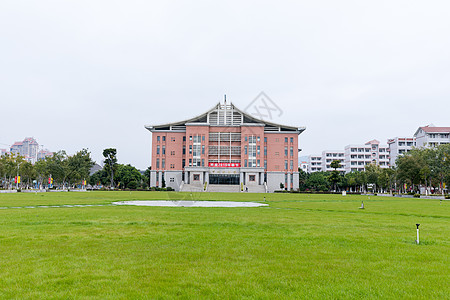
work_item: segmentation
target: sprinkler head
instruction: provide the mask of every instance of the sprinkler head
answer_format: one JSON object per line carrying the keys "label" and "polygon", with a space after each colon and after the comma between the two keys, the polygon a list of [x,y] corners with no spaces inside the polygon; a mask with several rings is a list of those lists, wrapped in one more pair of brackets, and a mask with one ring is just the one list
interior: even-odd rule
{"label": "sprinkler head", "polygon": [[421,224],[416,224],[417,228],[418,229],[419,229],[419,225]]}

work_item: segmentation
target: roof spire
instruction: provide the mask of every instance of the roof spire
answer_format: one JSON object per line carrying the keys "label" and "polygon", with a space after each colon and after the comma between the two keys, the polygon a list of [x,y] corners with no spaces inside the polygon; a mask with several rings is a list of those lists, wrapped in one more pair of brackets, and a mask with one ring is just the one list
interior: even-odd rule
{"label": "roof spire", "polygon": [[226,106],[226,94],[224,94],[224,103]]}

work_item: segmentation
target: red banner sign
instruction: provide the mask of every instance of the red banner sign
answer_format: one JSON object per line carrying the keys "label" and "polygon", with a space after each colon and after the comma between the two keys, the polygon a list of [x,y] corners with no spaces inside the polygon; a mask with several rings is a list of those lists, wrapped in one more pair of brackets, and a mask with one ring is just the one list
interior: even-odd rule
{"label": "red banner sign", "polygon": [[242,165],[239,163],[214,163],[210,162],[209,165],[209,167],[239,167]]}

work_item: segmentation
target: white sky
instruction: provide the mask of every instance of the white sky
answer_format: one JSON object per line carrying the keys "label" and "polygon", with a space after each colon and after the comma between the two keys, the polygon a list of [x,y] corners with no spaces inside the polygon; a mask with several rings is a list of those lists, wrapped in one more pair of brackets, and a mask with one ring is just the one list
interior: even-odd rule
{"label": "white sky", "polygon": [[43,0],[39,1],[1,0],[0,5],[0,143],[9,144],[32,135],[49,150],[65,149],[70,155],[83,148],[89,148],[97,162],[101,161],[103,148],[117,147],[119,163],[129,163],[143,170],[150,165],[150,134],[143,126],[181,120],[204,112],[223,99],[223,94],[239,108],[243,109],[263,90],[283,111],[283,115],[272,120],[286,125],[307,126],[300,138],[301,155],[319,153],[325,149],[341,149],[348,144],[360,144],[375,138],[386,144],[387,137],[412,136],[418,127],[432,123],[438,126],[450,126],[450,2],[446,1],[146,1],[80,1]]}

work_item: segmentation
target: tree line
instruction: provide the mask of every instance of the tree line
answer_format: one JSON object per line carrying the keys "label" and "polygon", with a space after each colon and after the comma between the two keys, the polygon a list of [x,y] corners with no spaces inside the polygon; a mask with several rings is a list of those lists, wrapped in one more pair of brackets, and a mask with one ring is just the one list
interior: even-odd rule
{"label": "tree line", "polygon": [[[104,161],[104,167],[90,176],[90,172],[95,163],[91,158],[91,154],[87,149],[83,149],[77,152],[73,155],[69,155],[63,150],[56,152],[51,156],[37,161],[34,165],[27,161],[23,156],[12,154],[6,154],[0,157],[0,188],[5,189],[24,188],[58,188],[62,189],[71,188],[75,188],[85,183],[99,188],[106,186],[116,188],[128,188],[132,189],[148,187],[150,172],[150,167],[143,174],[134,167],[129,164],[125,165],[117,163],[117,150],[113,148],[108,148],[103,151]],[[20,176],[20,183],[17,182],[17,176]]]}
{"label": "tree line", "polygon": [[[34,165],[27,161],[23,156],[11,154],[7,154],[0,157],[0,168],[1,188],[11,188],[16,185],[21,188],[42,188],[51,184],[58,187],[67,188],[72,187],[89,178],[90,169],[94,164],[89,151],[86,149],[82,149],[75,154],[70,156],[63,150],[57,152],[50,156],[36,162]],[[17,176],[20,176],[20,183],[17,182]]]}
{"label": "tree line", "polygon": [[365,166],[365,170],[360,172],[352,172],[345,174],[339,173],[336,169],[340,167],[339,161],[334,161],[331,165],[335,170],[330,172],[317,172],[308,174],[300,170],[299,183],[301,191],[336,191],[367,192],[426,193],[441,193],[448,191],[448,187],[450,183],[450,144],[445,144],[430,148],[416,148],[399,156],[396,161],[396,167],[386,168],[382,168],[373,164]]}
{"label": "tree line", "polygon": [[96,172],[90,177],[89,182],[91,185],[96,187],[103,186],[109,186],[110,188],[129,189],[135,189],[139,188],[146,189],[149,185],[150,171],[151,167],[147,168],[143,174],[133,166],[129,164],[126,165],[117,163],[117,150],[114,148],[109,148],[103,150],[104,162],[104,168]]}

